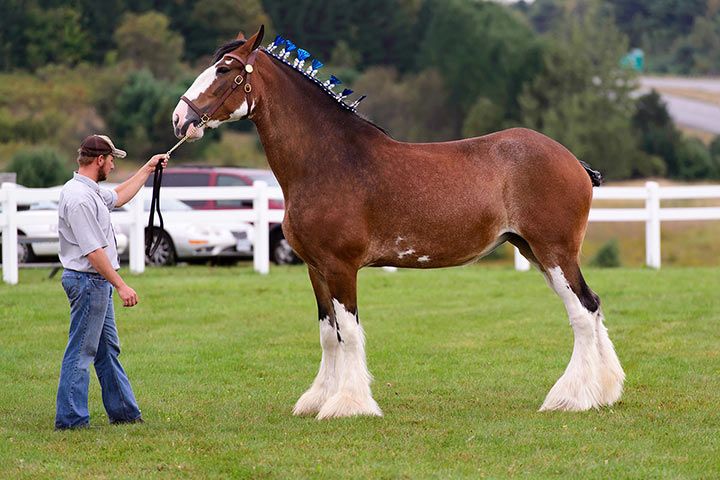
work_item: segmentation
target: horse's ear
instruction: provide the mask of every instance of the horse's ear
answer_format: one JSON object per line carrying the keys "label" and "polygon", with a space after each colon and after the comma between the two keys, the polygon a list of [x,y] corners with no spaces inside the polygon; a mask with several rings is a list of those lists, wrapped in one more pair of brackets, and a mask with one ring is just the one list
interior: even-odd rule
{"label": "horse's ear", "polygon": [[245,41],[246,39],[246,38],[243,31],[240,31],[236,37],[236,40],[241,41]]}
{"label": "horse's ear", "polygon": [[264,25],[261,25],[258,31],[255,35],[248,40],[248,42],[252,42],[252,47],[251,51],[255,50],[260,46],[263,39],[264,33]]}

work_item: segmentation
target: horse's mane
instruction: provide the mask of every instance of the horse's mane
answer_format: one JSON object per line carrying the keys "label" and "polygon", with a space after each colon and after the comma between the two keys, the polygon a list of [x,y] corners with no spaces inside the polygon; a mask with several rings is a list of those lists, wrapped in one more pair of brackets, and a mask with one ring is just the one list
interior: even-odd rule
{"label": "horse's mane", "polygon": [[[211,65],[217,62],[226,54],[245,44],[246,40],[233,40],[218,47],[213,56],[211,63]],[[331,93],[316,83],[300,73],[296,69],[275,57],[274,55],[268,53],[265,49],[261,47],[261,50],[267,54],[267,56],[277,63],[287,67],[304,80],[318,88],[329,97],[334,99]],[[349,110],[338,105],[335,107],[354,115],[361,120],[369,124],[388,136],[392,136],[383,128],[379,126],[355,110]]]}

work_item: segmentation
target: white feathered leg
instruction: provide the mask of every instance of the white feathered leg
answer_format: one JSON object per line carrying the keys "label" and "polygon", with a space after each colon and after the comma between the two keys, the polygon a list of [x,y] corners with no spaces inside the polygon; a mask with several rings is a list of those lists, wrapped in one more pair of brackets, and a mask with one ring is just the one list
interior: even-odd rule
{"label": "white feathered leg", "polygon": [[604,316],[601,309],[599,309],[596,316],[596,335],[600,356],[600,361],[601,405],[612,405],[619,399],[622,393],[625,375],[613,345],[608,335],[608,331],[603,322]]}
{"label": "white feathered leg", "polygon": [[564,302],[574,334],[574,347],[570,361],[564,373],[551,389],[540,409],[541,411],[553,410],[581,411],[599,407],[603,402],[604,398],[600,371],[602,367],[595,314],[585,308],[570,287],[560,267],[555,267],[548,270],[548,282]]}
{"label": "white feathered leg", "polygon": [[337,392],[339,384],[339,358],[343,353],[340,348],[335,329],[330,323],[329,317],[325,317],[319,322],[320,328],[320,341],[322,349],[322,357],[319,371],[312,385],[298,400],[293,410],[293,415],[313,415],[318,413],[321,408],[332,395]]}
{"label": "white feathered leg", "polygon": [[342,340],[340,347],[342,354],[338,356],[339,382],[339,389],[327,401],[322,407],[317,415],[318,419],[364,415],[382,416],[382,412],[372,396],[370,385],[372,377],[367,368],[364,344],[365,344],[364,332],[355,315],[347,311],[341,303],[333,298],[333,304]]}

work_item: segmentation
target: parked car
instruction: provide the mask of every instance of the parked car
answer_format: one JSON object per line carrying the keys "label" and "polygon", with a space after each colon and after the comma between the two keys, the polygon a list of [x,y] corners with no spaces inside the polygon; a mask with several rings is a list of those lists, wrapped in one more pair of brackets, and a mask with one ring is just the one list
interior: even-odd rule
{"label": "parked car", "polygon": [[[164,223],[164,229],[160,229],[159,217],[155,216],[153,232],[146,227],[145,235],[153,234],[160,237],[159,244],[152,256],[146,256],[146,264],[161,266],[174,264],[179,260],[251,257],[254,232],[253,226],[246,222],[219,223],[206,219],[202,212],[194,210],[182,201],[161,197],[161,207]],[[129,236],[130,225],[124,224],[119,227],[123,233]],[[143,207],[147,213],[150,208],[150,200],[148,199]],[[120,208],[127,209],[127,205]]]}
{"label": "parked car", "polygon": [[[22,226],[18,228],[18,263],[26,263],[46,259],[58,260],[59,246],[59,237],[57,223],[51,224],[39,224]],[[57,202],[46,201],[18,207],[18,211],[22,211],[24,215],[36,215],[35,211],[44,214],[48,211],[54,211],[56,216],[58,206]],[[122,255],[126,251],[128,244],[128,238],[113,224],[117,246],[118,255]],[[0,252],[2,252],[2,237],[0,233]],[[2,212],[2,206],[0,206],[0,212]]]}
{"label": "parked car", "polygon": [[[280,186],[271,171],[259,169],[227,167],[197,166],[180,166],[167,168],[163,172],[162,185],[166,187],[234,186],[252,186],[254,181],[264,181],[271,187]],[[277,264],[288,264],[301,263],[300,259],[294,252],[285,238],[280,224],[271,224],[269,233],[270,247],[270,260]],[[209,210],[252,208],[252,200],[198,200],[194,201],[184,201],[194,209]],[[269,209],[283,209],[285,203],[281,200],[269,200]],[[152,186],[152,178],[149,178],[146,186]]]}

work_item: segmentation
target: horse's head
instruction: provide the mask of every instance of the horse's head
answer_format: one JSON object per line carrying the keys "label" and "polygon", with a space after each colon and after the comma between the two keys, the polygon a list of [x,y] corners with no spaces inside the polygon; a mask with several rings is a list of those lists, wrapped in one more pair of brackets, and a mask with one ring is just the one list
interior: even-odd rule
{"label": "horse's head", "polygon": [[222,123],[247,118],[256,106],[262,90],[254,81],[259,77],[254,73],[254,62],[264,34],[264,29],[262,25],[257,33],[246,40],[241,32],[236,40],[218,50],[213,60],[213,64],[200,74],[183,96],[174,110],[172,119],[175,135],[179,138],[186,134],[190,125],[197,127],[188,140],[197,140],[203,136],[205,126],[214,128]]}

